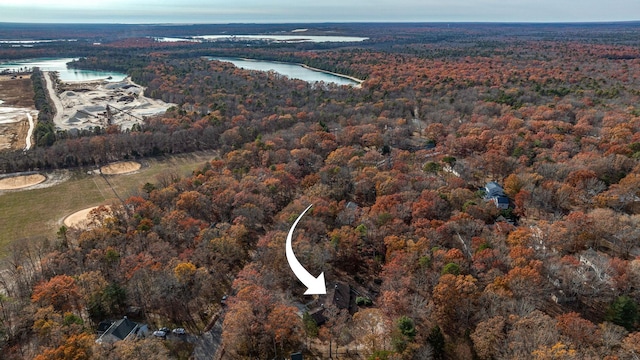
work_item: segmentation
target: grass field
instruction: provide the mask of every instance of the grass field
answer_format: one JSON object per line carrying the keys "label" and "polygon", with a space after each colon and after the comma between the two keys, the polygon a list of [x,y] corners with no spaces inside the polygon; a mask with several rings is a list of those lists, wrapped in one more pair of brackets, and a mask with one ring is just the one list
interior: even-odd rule
{"label": "grass field", "polygon": [[171,172],[175,173],[183,177],[189,175],[197,168],[217,155],[213,151],[173,156],[161,160],[149,159],[142,161],[145,166],[135,173],[107,176],[113,190],[100,175],[88,175],[80,170],[73,172],[70,179],[50,187],[38,189],[0,193],[0,258],[4,257],[10,244],[16,240],[35,239],[45,237],[53,238],[62,224],[62,220],[67,216],[77,211],[90,207],[108,203],[117,200],[116,193],[123,199],[136,192],[147,182],[156,183],[158,175]]}

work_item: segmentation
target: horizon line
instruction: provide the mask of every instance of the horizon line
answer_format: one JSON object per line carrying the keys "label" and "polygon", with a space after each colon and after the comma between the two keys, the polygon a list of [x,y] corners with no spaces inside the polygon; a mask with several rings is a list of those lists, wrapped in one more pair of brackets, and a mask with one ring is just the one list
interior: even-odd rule
{"label": "horizon line", "polygon": [[401,21],[395,20],[391,21],[381,20],[359,21],[319,21],[297,22],[282,21],[264,22],[159,22],[22,22],[0,21],[0,26],[5,24],[16,25],[137,25],[174,26],[211,25],[289,25],[312,24],[515,24],[533,25],[548,24],[619,24],[640,23],[640,19],[635,20],[605,20],[571,21],[493,21],[489,20],[483,21],[461,21],[457,20],[453,21],[440,20],[424,21],[415,21],[411,20]]}

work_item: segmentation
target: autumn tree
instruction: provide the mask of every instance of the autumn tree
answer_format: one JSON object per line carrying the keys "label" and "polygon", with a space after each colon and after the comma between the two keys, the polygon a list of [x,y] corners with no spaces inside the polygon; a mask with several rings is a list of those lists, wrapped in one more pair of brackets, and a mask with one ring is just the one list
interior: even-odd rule
{"label": "autumn tree", "polygon": [[74,279],[67,275],[59,275],[52,278],[48,282],[43,282],[35,286],[31,300],[35,303],[46,304],[52,305],[57,311],[68,311],[78,308],[77,300],[79,297],[79,290]]}
{"label": "autumn tree", "polygon": [[496,358],[500,352],[500,348],[504,346],[503,342],[506,336],[505,329],[506,322],[502,316],[496,316],[479,323],[471,336],[474,346],[475,351],[481,359],[489,359]]}
{"label": "autumn tree", "polygon": [[552,347],[557,342],[558,336],[556,328],[556,322],[547,315],[537,310],[536,310],[522,317],[514,317],[511,321],[505,340],[507,345],[501,349],[502,356],[509,358],[529,357],[535,350],[545,347]]}
{"label": "autumn tree", "polygon": [[268,316],[265,328],[268,332],[270,332],[276,344],[278,344],[280,349],[276,352],[276,356],[279,352],[282,355],[289,354],[292,350],[296,350],[302,342],[301,334],[302,330],[302,324],[299,317],[296,315],[298,310],[294,307],[277,304],[271,311]]}
{"label": "autumn tree", "polygon": [[48,349],[34,358],[37,360],[65,360],[69,359],[80,360],[88,360],[93,358],[92,347],[94,343],[94,338],[91,334],[81,333],[82,334],[71,335],[58,347],[54,349]]}
{"label": "autumn tree", "polygon": [[379,309],[371,308],[373,309],[363,309],[354,314],[353,319],[354,328],[357,329],[356,341],[364,345],[367,353],[371,354],[378,350],[386,350],[385,340],[387,336],[388,329],[387,324],[387,320]]}
{"label": "autumn tree", "polygon": [[444,329],[445,333],[454,334],[462,332],[471,325],[471,318],[473,305],[478,295],[477,281],[472,275],[460,275],[446,274],[441,276],[439,281],[433,290],[433,300],[435,304],[435,314],[439,325]]}

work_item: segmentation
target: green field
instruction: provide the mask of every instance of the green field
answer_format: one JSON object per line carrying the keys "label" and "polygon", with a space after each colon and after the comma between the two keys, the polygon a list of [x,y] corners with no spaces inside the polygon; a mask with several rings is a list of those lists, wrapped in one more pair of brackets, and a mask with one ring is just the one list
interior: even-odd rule
{"label": "green field", "polygon": [[106,177],[113,188],[100,175],[88,175],[83,171],[78,170],[71,172],[70,179],[50,187],[37,189],[7,192],[0,194],[0,258],[4,257],[10,244],[16,240],[35,239],[46,237],[53,238],[62,224],[62,220],[67,216],[79,210],[102,204],[107,204],[117,199],[116,193],[123,199],[136,192],[147,182],[156,183],[159,176],[163,174],[174,173],[182,177],[189,175],[194,170],[216,156],[216,152],[202,152],[197,153],[167,157],[161,160],[151,159],[142,160],[144,166],[133,174],[114,175]]}

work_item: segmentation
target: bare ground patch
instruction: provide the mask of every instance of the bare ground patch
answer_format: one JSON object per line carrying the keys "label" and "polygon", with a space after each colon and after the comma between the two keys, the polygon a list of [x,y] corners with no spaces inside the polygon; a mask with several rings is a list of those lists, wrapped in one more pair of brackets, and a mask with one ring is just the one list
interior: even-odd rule
{"label": "bare ground patch", "polygon": [[100,170],[102,174],[109,175],[124,174],[134,172],[141,168],[141,164],[137,162],[129,161],[125,162],[119,162],[110,164],[102,167]]}
{"label": "bare ground patch", "polygon": [[65,226],[69,227],[84,228],[89,227],[94,220],[93,218],[96,216],[97,209],[101,208],[105,211],[110,211],[110,207],[107,205],[103,205],[101,206],[96,206],[84,209],[76,212],[64,218],[63,222]]}
{"label": "bare ground patch", "polygon": [[107,127],[114,124],[126,128],[130,128],[135,124],[141,123],[145,117],[164,113],[172,104],[166,103],[160,100],[149,98],[144,95],[144,88],[136,84],[129,78],[119,82],[63,82],[58,85],[58,90],[54,89],[53,83],[48,74],[45,78],[47,82],[47,88],[53,101],[57,111],[54,121],[56,126],[62,129],[84,129],[96,126]]}
{"label": "bare ground patch", "polygon": [[44,175],[40,174],[32,174],[28,175],[15,176],[1,179],[0,180],[0,190],[13,190],[25,188],[42,183],[47,179]]}
{"label": "bare ground patch", "polygon": [[28,75],[12,76],[3,74],[0,78],[0,150],[20,150],[26,148],[26,136],[29,135],[29,125],[28,116],[36,117],[38,112],[35,108],[33,100],[33,91],[31,81]]}
{"label": "bare ground patch", "polygon": [[23,120],[16,120],[16,122],[0,123],[0,150],[17,150],[23,148],[25,143],[26,135],[28,128],[28,123],[26,115],[25,115]]}
{"label": "bare ground patch", "polygon": [[[46,188],[57,185],[70,179],[71,175],[69,171],[65,170],[59,170],[57,171],[49,172],[43,175],[34,173],[17,173],[4,175],[0,176],[0,182],[4,182],[8,185],[6,187],[0,186],[0,195],[10,192],[22,191]],[[30,185],[19,187],[10,187],[8,186],[11,181],[24,181],[22,180],[8,180],[14,178],[31,176],[33,175],[39,175],[44,176],[45,180]]]}
{"label": "bare ground patch", "polygon": [[0,78],[0,99],[3,100],[5,106],[25,108],[31,108],[35,109],[35,105],[33,99],[34,94],[31,80],[29,75],[21,75],[17,76],[7,75],[2,75]]}

